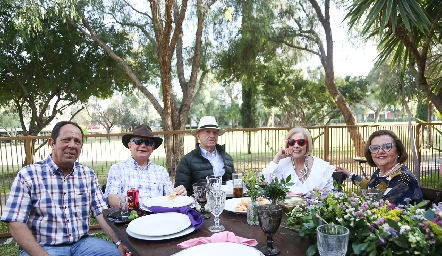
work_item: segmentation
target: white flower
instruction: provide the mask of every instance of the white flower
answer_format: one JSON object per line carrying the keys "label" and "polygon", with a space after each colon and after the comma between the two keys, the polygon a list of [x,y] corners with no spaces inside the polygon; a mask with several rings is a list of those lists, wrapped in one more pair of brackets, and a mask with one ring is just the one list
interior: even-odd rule
{"label": "white flower", "polygon": [[400,227],[400,234],[402,234],[406,231],[411,230],[410,226],[406,225],[404,225]]}

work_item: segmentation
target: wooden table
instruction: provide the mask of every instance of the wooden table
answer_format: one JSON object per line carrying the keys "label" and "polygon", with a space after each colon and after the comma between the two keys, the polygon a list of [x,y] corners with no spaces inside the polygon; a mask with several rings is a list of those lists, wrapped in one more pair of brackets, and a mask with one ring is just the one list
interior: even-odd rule
{"label": "wooden table", "polygon": [[[118,236],[131,251],[134,256],[142,256],[146,255],[153,256],[165,256],[173,254],[183,250],[176,245],[192,238],[204,237],[208,237],[213,234],[207,228],[215,223],[212,215],[210,219],[205,220],[201,228],[187,235],[181,237],[160,241],[149,241],[133,238],[127,235],[126,230],[127,225],[121,224],[115,224],[109,220],[108,223]],[[224,210],[220,217],[220,222],[226,229],[226,231],[231,231],[236,235],[246,238],[257,239],[258,245],[254,247],[258,249],[266,245],[266,236],[259,226],[252,226],[247,224],[246,215],[237,214]],[[285,228],[281,226],[273,237],[274,239],[274,246],[278,247],[281,251],[280,255],[305,255],[309,246],[315,243],[312,239],[297,237],[295,231]],[[105,209],[104,217],[111,211]]]}

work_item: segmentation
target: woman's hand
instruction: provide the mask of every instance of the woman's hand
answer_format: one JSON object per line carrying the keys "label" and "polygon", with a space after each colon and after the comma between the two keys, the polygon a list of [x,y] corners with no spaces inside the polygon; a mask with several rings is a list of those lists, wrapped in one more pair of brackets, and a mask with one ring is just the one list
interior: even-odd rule
{"label": "woman's hand", "polygon": [[348,176],[350,176],[351,172],[345,168],[343,167],[337,166],[335,170],[335,171],[344,173],[345,174]]}
{"label": "woman's hand", "polygon": [[286,149],[280,149],[276,155],[275,156],[273,160],[276,164],[278,164],[280,160],[284,158],[289,157],[292,155],[293,151],[293,150],[289,148],[284,148]]}

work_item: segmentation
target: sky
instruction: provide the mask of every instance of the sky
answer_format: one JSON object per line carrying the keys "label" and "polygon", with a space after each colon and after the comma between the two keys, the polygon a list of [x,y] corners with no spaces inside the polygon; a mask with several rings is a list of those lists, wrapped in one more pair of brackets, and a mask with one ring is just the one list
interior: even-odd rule
{"label": "sky", "polygon": [[[332,4],[330,11],[331,19],[332,33],[334,44],[334,60],[335,76],[339,77],[352,76],[367,76],[370,70],[373,68],[377,54],[376,45],[374,42],[364,42],[361,38],[357,38],[349,32],[349,29],[345,22],[343,22],[341,17],[345,17],[345,11],[336,9]],[[311,55],[307,65],[310,67],[316,67],[321,66],[319,59],[319,57]],[[304,63],[299,66],[306,65]]]}

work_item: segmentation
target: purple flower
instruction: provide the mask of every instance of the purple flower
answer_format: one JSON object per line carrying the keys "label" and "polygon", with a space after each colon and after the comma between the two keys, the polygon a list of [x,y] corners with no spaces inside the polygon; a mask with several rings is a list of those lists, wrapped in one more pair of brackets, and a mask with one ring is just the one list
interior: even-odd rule
{"label": "purple flower", "polygon": [[380,218],[377,222],[376,220],[376,225],[379,226],[385,222],[385,219],[384,218]]}

